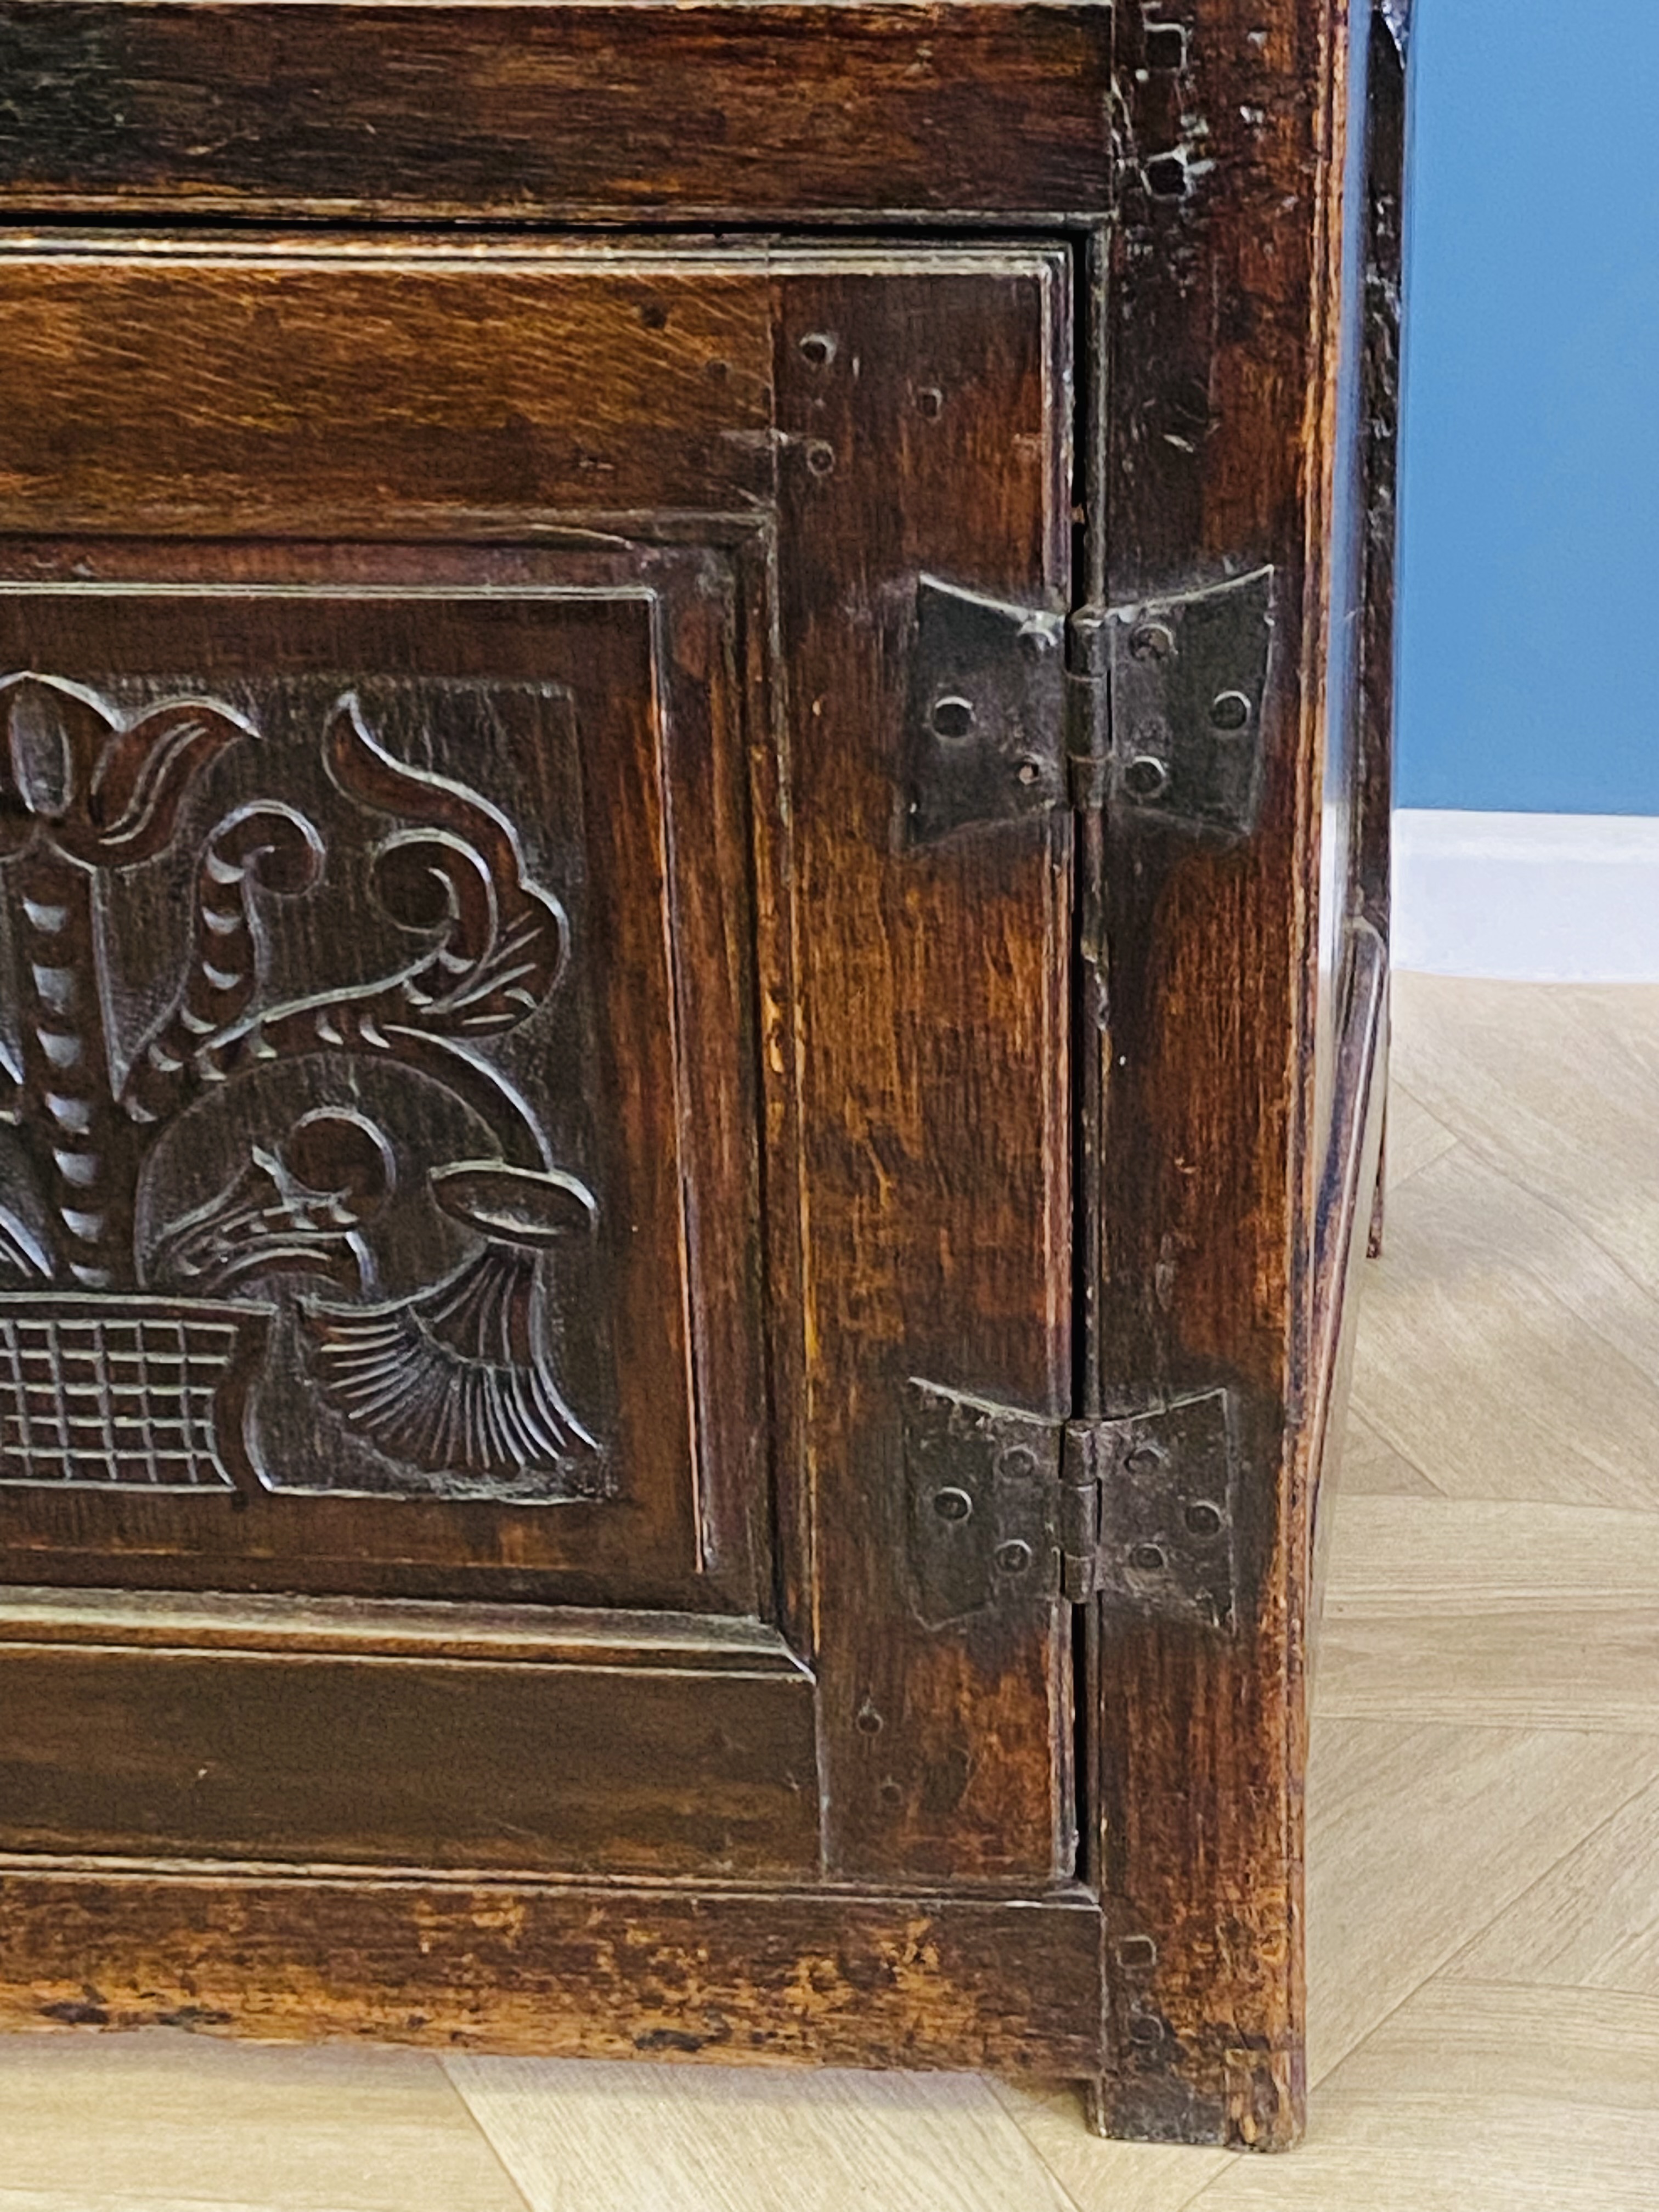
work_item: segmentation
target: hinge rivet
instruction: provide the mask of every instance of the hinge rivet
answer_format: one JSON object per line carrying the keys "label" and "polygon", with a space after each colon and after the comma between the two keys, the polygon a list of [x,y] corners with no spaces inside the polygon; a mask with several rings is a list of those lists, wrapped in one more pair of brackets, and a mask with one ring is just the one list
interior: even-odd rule
{"label": "hinge rivet", "polygon": [[998,1463],[998,1471],[1003,1475],[1018,1480],[1029,1480],[1037,1473],[1036,1456],[1028,1446],[1016,1443],[1006,1449],[1000,1455]]}
{"label": "hinge rivet", "polygon": [[1015,1575],[1024,1572],[1031,1565],[1033,1555],[1030,1547],[1021,1540],[1012,1540],[1000,1546],[995,1554],[995,1565],[1004,1574]]}
{"label": "hinge rivet", "polygon": [[946,740],[959,741],[967,738],[973,729],[975,716],[972,702],[958,695],[946,695],[935,701],[931,714],[931,726],[935,734]]}
{"label": "hinge rivet", "polygon": [[1169,658],[1174,650],[1174,639],[1170,630],[1161,623],[1146,623],[1136,626],[1129,637],[1129,652],[1137,661],[1161,661]]}
{"label": "hinge rivet", "polygon": [[959,1522],[969,1518],[973,1510],[973,1498],[965,1491],[957,1487],[943,1487],[935,1493],[933,1502],[934,1510],[939,1517],[948,1522]]}
{"label": "hinge rivet", "polygon": [[1195,1537],[1210,1538],[1219,1534],[1224,1525],[1224,1516],[1220,1510],[1212,1504],[1204,1501],[1195,1501],[1188,1506],[1184,1517],[1187,1528]]}
{"label": "hinge rivet", "polygon": [[1153,756],[1143,754],[1130,761],[1123,770],[1124,785],[1134,797],[1143,799],[1154,799],[1162,793],[1170,782],[1170,772],[1165,763]]}
{"label": "hinge rivet", "polygon": [[1210,717],[1213,727],[1224,733],[1236,734],[1246,729],[1251,717],[1251,702],[1246,694],[1237,690],[1224,690],[1215,696],[1211,708]]}
{"label": "hinge rivet", "polygon": [[1055,651],[1059,642],[1059,627],[1053,617],[1042,617],[1031,620],[1024,624],[1018,634],[1019,647],[1028,659],[1037,661],[1046,659]]}
{"label": "hinge rivet", "polygon": [[1141,1543],[1132,1547],[1128,1555],[1131,1566],[1140,1571],[1151,1573],[1163,1571],[1166,1564],[1165,1556],[1162,1549],[1155,1544]]}
{"label": "hinge rivet", "polygon": [[1146,1480],[1153,1476],[1163,1462],[1164,1455],[1155,1444],[1142,1443],[1129,1451],[1124,1462],[1126,1471],[1137,1479]]}
{"label": "hinge rivet", "polygon": [[1036,760],[1028,757],[1018,763],[1016,772],[1018,780],[1023,786],[1033,785],[1040,780],[1042,771],[1041,763]]}

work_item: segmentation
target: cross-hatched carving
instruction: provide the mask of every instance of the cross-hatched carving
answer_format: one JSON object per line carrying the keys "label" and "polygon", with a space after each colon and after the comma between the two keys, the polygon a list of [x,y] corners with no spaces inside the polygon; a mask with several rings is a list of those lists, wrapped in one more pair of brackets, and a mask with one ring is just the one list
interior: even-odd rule
{"label": "cross-hatched carving", "polygon": [[235,1487],[220,1454],[214,1403],[238,1348],[239,1329],[234,1317],[165,1314],[45,1313],[36,1310],[0,1312],[0,1483],[183,1490]]}

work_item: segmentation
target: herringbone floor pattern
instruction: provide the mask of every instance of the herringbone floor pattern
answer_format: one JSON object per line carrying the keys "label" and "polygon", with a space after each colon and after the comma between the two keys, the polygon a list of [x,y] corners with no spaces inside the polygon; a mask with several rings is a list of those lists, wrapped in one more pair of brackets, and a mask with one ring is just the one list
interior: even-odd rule
{"label": "herringbone floor pattern", "polygon": [[1398,983],[1388,1253],[1369,1273],[1316,1694],[1310,1848],[1314,2120],[1308,2144],[1286,2160],[1103,2144],[1088,2137],[1070,2094],[1039,2098],[966,2078],[797,2075],[236,2046],[179,2037],[15,2039],[0,2045],[0,2212],[1613,2212],[1659,2206],[1659,988],[1578,989],[1403,978]]}

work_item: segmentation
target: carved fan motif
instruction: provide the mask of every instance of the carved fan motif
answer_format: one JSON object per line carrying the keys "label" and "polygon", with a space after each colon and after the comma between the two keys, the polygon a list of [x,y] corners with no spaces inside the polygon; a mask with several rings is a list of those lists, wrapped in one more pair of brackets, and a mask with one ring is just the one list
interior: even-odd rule
{"label": "carved fan motif", "polygon": [[434,1172],[431,1179],[440,1204],[455,1218],[481,1229],[489,1239],[483,1253],[445,1282],[412,1300],[366,1310],[311,1304],[305,1317],[319,1345],[322,1385],[328,1400],[397,1457],[430,1469],[454,1466],[476,1474],[512,1466],[521,1473],[599,1450],[564,1401],[545,1363],[537,1310],[538,1249],[592,1226],[595,1208],[591,1194],[570,1176],[462,1164]]}

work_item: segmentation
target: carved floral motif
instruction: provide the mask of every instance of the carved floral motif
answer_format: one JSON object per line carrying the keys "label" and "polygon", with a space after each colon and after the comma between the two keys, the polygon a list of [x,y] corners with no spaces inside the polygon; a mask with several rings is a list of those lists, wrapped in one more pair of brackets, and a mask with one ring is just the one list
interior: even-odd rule
{"label": "carved floral motif", "polygon": [[[275,796],[234,805],[202,837],[185,923],[189,948],[177,988],[118,1074],[99,912],[101,886],[167,848],[194,787],[226,748],[259,738],[252,721],[220,701],[174,698],[128,717],[80,685],[32,674],[0,679],[0,878],[17,957],[21,1061],[3,1115],[15,1124],[23,1169],[0,1188],[0,1262],[24,1287],[0,1297],[0,1480],[197,1488],[264,1476],[248,1413],[251,1379],[285,1299],[318,1403],[392,1467],[455,1480],[475,1496],[499,1479],[514,1498],[594,1495],[605,1487],[599,1445],[563,1397],[549,1353],[548,1253],[592,1228],[597,1203],[579,1179],[551,1165],[536,1119],[488,1049],[542,1007],[565,970],[570,925],[558,900],[527,879],[513,826],[476,791],[388,752],[350,691],[337,696],[320,731],[320,756],[333,790],[372,822],[366,894],[398,951],[349,985],[288,994],[273,988],[265,928],[273,901],[301,901],[325,880],[328,842],[305,811]],[[136,1229],[145,1166],[170,1129],[202,1101],[319,1054],[367,1072],[368,1105],[323,1103],[254,1143],[224,1186],[141,1237]],[[467,1248],[459,1264],[394,1298],[380,1296],[369,1235],[379,1214],[414,1180]],[[398,1084],[435,1085],[498,1146],[495,1158],[405,1158],[373,1105]]]}

